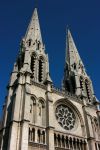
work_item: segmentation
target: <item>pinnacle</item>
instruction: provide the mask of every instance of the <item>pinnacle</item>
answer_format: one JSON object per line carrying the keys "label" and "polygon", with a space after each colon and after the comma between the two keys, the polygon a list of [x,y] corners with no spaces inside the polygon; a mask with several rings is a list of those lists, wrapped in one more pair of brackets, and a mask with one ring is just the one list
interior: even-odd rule
{"label": "pinnacle", "polygon": [[33,14],[29,25],[26,33],[25,38],[27,40],[31,39],[34,43],[36,40],[41,42],[42,44],[42,40],[40,27],[38,15],[37,8],[35,8]]}
{"label": "pinnacle", "polygon": [[69,29],[67,31],[67,45],[66,56],[67,54],[66,59],[66,63],[67,61],[70,66],[70,68],[73,66],[75,66],[77,69],[78,72],[80,70],[78,70],[80,67],[82,70],[80,73],[84,72],[82,73],[85,74],[86,74],[84,66],[79,54],[78,50],[77,49],[74,41],[71,33]]}

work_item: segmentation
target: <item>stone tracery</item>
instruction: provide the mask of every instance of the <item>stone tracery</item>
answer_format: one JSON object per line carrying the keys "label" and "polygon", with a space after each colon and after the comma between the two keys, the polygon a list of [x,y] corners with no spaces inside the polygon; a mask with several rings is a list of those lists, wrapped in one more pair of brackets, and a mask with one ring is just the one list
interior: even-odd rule
{"label": "stone tracery", "polygon": [[62,105],[57,106],[56,111],[56,115],[55,113],[58,122],[64,129],[69,130],[73,129],[75,125],[76,118],[74,113],[70,108],[65,105],[60,104]]}

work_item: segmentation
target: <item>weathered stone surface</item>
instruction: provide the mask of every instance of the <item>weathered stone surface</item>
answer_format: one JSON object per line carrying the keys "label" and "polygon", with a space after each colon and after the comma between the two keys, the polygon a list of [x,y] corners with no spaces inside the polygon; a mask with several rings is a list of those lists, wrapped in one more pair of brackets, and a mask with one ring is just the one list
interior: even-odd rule
{"label": "weathered stone surface", "polygon": [[49,75],[49,68],[48,55],[45,54],[45,48],[42,39],[38,16],[37,9],[35,9],[25,37],[22,41],[21,47],[20,54],[16,63],[15,63],[10,82],[8,89],[8,93],[3,110],[3,119],[0,125],[0,150],[62,150],[66,149],[73,150],[100,150],[100,112],[99,107],[100,103],[95,100],[92,83],[85,71],[85,69],[74,42],[71,34],[68,29],[68,36],[67,43],[69,47],[68,48],[65,72],[63,86],[63,90],[60,90],[53,87],[52,81]]}

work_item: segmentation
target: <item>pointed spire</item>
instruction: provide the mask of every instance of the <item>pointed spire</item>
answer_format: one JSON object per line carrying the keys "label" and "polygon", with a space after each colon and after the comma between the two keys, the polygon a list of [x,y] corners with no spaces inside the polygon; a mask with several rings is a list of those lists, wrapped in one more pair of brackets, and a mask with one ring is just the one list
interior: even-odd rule
{"label": "pointed spire", "polygon": [[42,40],[40,27],[38,15],[37,9],[36,7],[34,11],[29,25],[25,36],[25,40],[32,40],[34,43],[36,40],[42,43]]}
{"label": "pointed spire", "polygon": [[66,57],[66,61],[65,66],[64,73],[63,88],[68,91],[77,95],[84,96],[86,96],[88,98],[89,102],[92,101],[92,96],[94,92],[93,91],[91,80],[88,76],[85,70],[85,68],[82,61],[75,44],[73,38],[69,29],[67,31],[67,40]]}
{"label": "pointed spire", "polygon": [[73,38],[69,29],[67,29],[67,42],[66,46],[67,44],[66,53],[66,63],[69,65],[70,69],[73,68],[75,69],[76,67],[76,71],[80,71],[79,72],[84,74],[85,75],[86,74],[84,66],[79,54],[75,44]]}
{"label": "pointed spire", "polygon": [[74,62],[79,63],[80,59],[81,60],[79,55],[75,44],[73,38],[69,29],[68,28],[67,35],[67,58],[70,58],[69,62],[70,60],[70,65],[74,63]]}

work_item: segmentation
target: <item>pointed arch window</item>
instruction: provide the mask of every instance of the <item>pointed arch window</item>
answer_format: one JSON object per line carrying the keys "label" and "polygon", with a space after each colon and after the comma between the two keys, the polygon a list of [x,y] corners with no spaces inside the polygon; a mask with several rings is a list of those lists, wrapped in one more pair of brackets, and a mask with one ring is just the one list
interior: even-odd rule
{"label": "pointed arch window", "polygon": [[41,99],[40,98],[38,105],[38,118],[41,125],[44,125],[45,123],[45,117],[46,119],[45,114],[45,102]]}
{"label": "pointed arch window", "polygon": [[35,76],[36,64],[36,60],[37,58],[35,53],[33,53],[31,59],[31,70],[33,74],[33,79]]}
{"label": "pointed arch window", "polygon": [[84,88],[84,80],[82,76],[80,78],[80,87],[82,90],[83,92]]}
{"label": "pointed arch window", "polygon": [[45,131],[42,131],[43,140],[42,143],[45,144]]}
{"label": "pointed arch window", "polygon": [[90,103],[91,101],[91,93],[92,95],[91,91],[90,82],[89,83],[88,79],[86,79],[85,82],[86,91],[88,100],[89,100]]}
{"label": "pointed arch window", "polygon": [[41,141],[41,132],[42,131],[38,130],[38,143],[42,142]]}
{"label": "pointed arch window", "polygon": [[38,80],[39,82],[43,82],[43,77],[44,65],[44,60],[41,56],[39,59],[39,67],[38,72],[39,70],[38,75]]}
{"label": "pointed arch window", "polygon": [[30,129],[29,127],[29,141],[34,142],[35,142],[35,129],[34,128]]}
{"label": "pointed arch window", "polygon": [[76,86],[75,77],[74,75],[72,76],[71,77],[71,86],[73,94],[75,94],[76,90]]}
{"label": "pointed arch window", "polygon": [[30,122],[32,123],[36,123],[37,113],[36,109],[37,111],[36,104],[36,100],[32,95],[30,103]]}
{"label": "pointed arch window", "polygon": [[21,55],[21,67],[23,67],[25,55],[25,52],[22,52]]}
{"label": "pointed arch window", "polygon": [[55,133],[54,134],[54,145],[57,146],[57,137]]}
{"label": "pointed arch window", "polygon": [[61,139],[59,133],[58,136],[58,147],[61,147]]}
{"label": "pointed arch window", "polygon": [[65,140],[63,134],[62,136],[62,146],[64,149],[65,145]]}
{"label": "pointed arch window", "polygon": [[37,43],[37,47],[38,51],[40,48],[40,44],[41,44],[39,40]]}
{"label": "pointed arch window", "polygon": [[67,80],[65,80],[65,88],[69,93],[71,91],[70,86],[70,82]]}
{"label": "pointed arch window", "polygon": [[28,46],[30,47],[32,43],[32,40],[30,38],[28,41]]}

